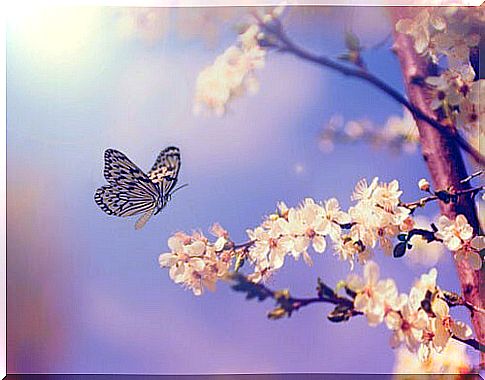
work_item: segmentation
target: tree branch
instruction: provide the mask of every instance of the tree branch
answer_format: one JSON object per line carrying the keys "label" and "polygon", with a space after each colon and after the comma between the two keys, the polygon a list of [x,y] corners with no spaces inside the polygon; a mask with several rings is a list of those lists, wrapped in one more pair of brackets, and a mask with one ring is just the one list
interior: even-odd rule
{"label": "tree branch", "polygon": [[[452,188],[461,191],[470,189],[469,181],[461,182],[468,177],[467,172],[458,145],[460,141],[438,131],[428,119],[434,119],[436,115],[430,106],[430,96],[426,89],[413,83],[413,78],[417,76],[424,77],[429,76],[428,65],[425,58],[418,55],[414,49],[413,42],[408,36],[395,32],[395,38],[394,49],[400,61],[406,90],[411,103],[427,115],[427,119],[418,118],[416,120],[420,136],[422,153],[429,170],[435,188],[440,189]],[[480,271],[474,271],[464,259],[456,262],[456,266],[464,297],[467,302],[483,310],[484,304],[483,297],[479,293],[485,290],[485,279],[483,275],[484,268]],[[459,197],[456,202],[439,202],[442,214],[453,219],[459,214],[463,214],[474,229],[475,234],[480,234],[480,228],[473,197],[469,195]],[[485,342],[485,315],[481,313],[472,313],[472,321],[478,341]],[[406,8],[391,8],[390,13],[394,24],[401,18],[411,18],[415,15],[416,9]],[[481,354],[481,361],[485,363],[485,355]]]}
{"label": "tree branch", "polygon": [[[354,316],[365,314],[354,309],[354,303],[352,299],[340,296],[331,288],[318,279],[317,293],[317,297],[303,298],[292,297],[288,290],[273,290],[260,283],[254,283],[248,280],[244,275],[237,273],[232,273],[228,279],[237,283],[231,287],[236,291],[246,293],[246,299],[252,299],[257,298],[260,302],[272,297],[276,302],[277,307],[268,313],[268,318],[273,319],[279,319],[285,317],[290,317],[292,313],[307,305],[318,303],[329,303],[337,306],[327,317],[331,322],[341,322],[346,321]],[[485,352],[485,346],[477,340],[472,338],[464,340],[452,335],[452,338],[470,346],[482,352]]]}
{"label": "tree branch", "polygon": [[419,207],[424,207],[428,203],[432,201],[440,200],[446,203],[450,203],[452,201],[457,201],[459,197],[467,196],[468,195],[473,197],[481,191],[485,189],[485,186],[476,187],[464,190],[456,191],[448,191],[444,190],[436,192],[432,195],[425,197],[413,202],[405,203],[401,203],[400,205],[413,211],[414,210]]}
{"label": "tree branch", "polygon": [[369,72],[359,67],[355,68],[335,61],[325,56],[318,56],[305,50],[293,42],[284,32],[278,20],[270,24],[264,23],[257,14],[253,14],[259,22],[261,28],[267,32],[272,37],[276,39],[276,43],[264,39],[263,46],[276,48],[279,52],[287,52],[307,61],[315,63],[341,73],[341,74],[363,80],[384,92],[396,101],[404,106],[413,114],[415,118],[426,122],[442,134],[447,138],[454,139],[462,149],[472,156],[474,160],[481,165],[485,165],[485,158],[461,136],[455,128],[451,128],[438,122],[436,118],[428,114],[407,99],[400,93],[385,82]]}

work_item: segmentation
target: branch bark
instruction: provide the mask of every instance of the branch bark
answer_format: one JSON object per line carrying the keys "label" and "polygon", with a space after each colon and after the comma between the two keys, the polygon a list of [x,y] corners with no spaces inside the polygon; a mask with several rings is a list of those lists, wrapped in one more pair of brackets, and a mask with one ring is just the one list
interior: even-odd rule
{"label": "branch bark", "polygon": [[[460,180],[468,176],[460,150],[455,140],[437,130],[424,120],[416,118],[420,137],[422,154],[431,176],[435,189],[445,189],[452,186],[459,191],[467,190],[471,187],[468,181],[464,183]],[[426,77],[431,75],[426,60],[415,52],[412,39],[406,35],[394,32],[394,49],[400,61],[406,92],[411,103],[424,112],[429,118],[437,119],[436,115],[430,106],[430,97],[427,89],[413,83],[412,79],[417,76]],[[485,289],[484,267],[481,271],[475,271],[464,261],[456,262],[456,267],[465,300],[482,309],[485,302],[480,296]],[[472,196],[464,196],[459,198],[457,202],[447,204],[440,202],[441,213],[451,218],[455,218],[459,214],[465,215],[477,234],[480,230],[480,227],[474,202]],[[481,313],[472,313],[472,322],[478,342],[485,342],[485,315]],[[413,18],[420,8],[391,8],[390,12],[393,23],[402,18]],[[481,353],[481,364],[485,365],[485,355]]]}

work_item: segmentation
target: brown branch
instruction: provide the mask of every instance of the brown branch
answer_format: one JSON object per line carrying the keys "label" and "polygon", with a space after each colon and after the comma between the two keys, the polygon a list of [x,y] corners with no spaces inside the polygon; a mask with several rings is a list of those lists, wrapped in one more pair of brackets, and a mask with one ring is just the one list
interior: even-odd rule
{"label": "brown branch", "polygon": [[473,313],[477,312],[478,313],[485,313],[485,309],[474,305],[462,298],[461,297],[459,305],[465,306],[468,309]]}
{"label": "brown branch", "polygon": [[404,97],[401,93],[390,86],[384,81],[360,67],[355,68],[335,61],[325,56],[319,55],[319,56],[305,50],[296,44],[286,35],[278,21],[276,21],[269,25],[263,22],[257,14],[254,14],[259,23],[261,28],[267,32],[269,36],[275,38],[277,42],[271,42],[269,39],[262,42],[263,46],[276,48],[279,52],[287,52],[307,61],[315,63],[341,73],[341,74],[359,79],[367,82],[385,93],[408,109],[414,116],[417,119],[424,121],[441,133],[444,137],[455,140],[460,147],[473,157],[476,162],[485,166],[485,158],[459,134],[457,130],[441,124],[434,116],[430,115]]}
{"label": "brown branch", "polygon": [[466,300],[458,294],[454,292],[447,291],[443,291],[443,297],[441,297],[450,307],[463,306],[470,310],[472,314],[476,312],[479,313],[485,313],[485,309],[474,305],[470,303],[470,302]]}
{"label": "brown branch", "polygon": [[332,289],[326,286],[319,278],[316,297],[302,298],[292,297],[288,290],[273,290],[261,283],[255,283],[249,280],[244,275],[234,272],[228,276],[229,280],[236,282],[232,287],[234,290],[245,293],[247,299],[251,299],[256,298],[261,301],[270,298],[274,299],[277,304],[277,308],[271,311],[268,315],[269,318],[276,319],[286,316],[290,317],[293,312],[311,304],[320,303],[328,303],[344,308],[347,316],[362,315],[363,313],[354,309],[353,300],[340,296]]}
{"label": "brown branch", "polygon": [[[354,309],[353,300],[349,298],[340,296],[332,289],[327,286],[319,279],[317,289],[318,293],[317,297],[303,298],[292,297],[288,290],[273,290],[261,283],[254,283],[248,280],[245,276],[238,273],[233,273],[227,278],[237,283],[231,287],[236,291],[246,293],[246,299],[252,299],[257,298],[260,302],[269,298],[274,299],[278,306],[267,314],[270,319],[279,319],[286,316],[290,317],[293,312],[298,310],[302,307],[317,303],[329,303],[337,306],[328,316],[328,319],[334,322],[340,322],[345,321],[354,316],[360,315],[364,315],[363,312]],[[472,338],[464,340],[452,335],[452,338],[470,346],[482,352],[485,352],[485,346],[477,340]]]}
{"label": "brown branch", "polygon": [[485,353],[485,345],[481,343],[475,339],[462,339],[454,335],[453,334],[452,338],[458,341],[468,345],[477,350],[481,352],[481,353]]}
{"label": "brown branch", "polygon": [[[429,195],[431,196],[423,197],[416,201],[407,203],[400,203],[400,206],[413,210],[419,207],[424,207],[427,203],[441,199],[440,197],[443,197],[443,195]],[[485,189],[484,185],[477,187],[464,190],[456,191],[452,192],[442,191],[441,194],[447,194],[448,197],[456,197],[457,200],[460,197],[469,195],[473,197],[479,192]]]}
{"label": "brown branch", "polygon": [[[469,181],[462,183],[462,179],[468,177],[464,162],[459,149],[460,142],[449,135],[441,133],[428,120],[433,119],[437,116],[430,106],[430,94],[426,88],[413,84],[413,79],[417,76],[425,77],[429,76],[428,65],[425,58],[417,55],[414,49],[413,42],[408,36],[395,32],[394,50],[399,58],[406,90],[410,102],[428,116],[426,119],[416,118],[417,125],[419,130],[422,153],[427,165],[435,188],[440,189],[447,189],[451,188],[461,191],[470,189]],[[483,274],[484,268],[480,271],[474,271],[465,260],[455,262],[465,301],[482,309],[484,305],[483,297],[479,293],[485,290],[485,278]],[[459,214],[463,214],[474,229],[476,234],[480,234],[480,227],[472,196],[462,196],[455,202],[449,203],[439,202],[442,214],[453,219]],[[472,313],[472,322],[478,341],[485,342],[485,315],[481,313]],[[417,10],[413,8],[391,8],[390,13],[394,24],[401,18],[412,18]],[[485,363],[485,355],[481,354],[481,360]]]}

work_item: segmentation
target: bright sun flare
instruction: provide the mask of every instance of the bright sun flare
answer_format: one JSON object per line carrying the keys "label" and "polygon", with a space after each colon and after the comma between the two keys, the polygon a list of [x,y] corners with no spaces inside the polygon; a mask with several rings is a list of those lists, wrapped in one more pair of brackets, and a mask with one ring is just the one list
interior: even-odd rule
{"label": "bright sun flare", "polygon": [[10,36],[17,44],[21,44],[30,57],[45,64],[58,64],[73,63],[81,59],[83,54],[87,52],[90,42],[94,37],[100,14],[99,8],[89,7],[37,6],[30,4],[21,3],[21,5],[14,5],[9,8],[7,17]]}

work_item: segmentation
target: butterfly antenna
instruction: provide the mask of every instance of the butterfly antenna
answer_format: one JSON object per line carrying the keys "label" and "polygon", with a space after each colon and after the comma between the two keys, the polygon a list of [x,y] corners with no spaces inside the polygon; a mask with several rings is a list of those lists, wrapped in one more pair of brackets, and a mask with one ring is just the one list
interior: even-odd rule
{"label": "butterfly antenna", "polygon": [[172,191],[172,195],[177,191],[183,188],[188,186],[190,184],[184,184],[176,188]]}

